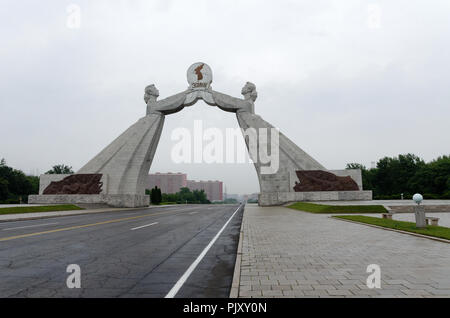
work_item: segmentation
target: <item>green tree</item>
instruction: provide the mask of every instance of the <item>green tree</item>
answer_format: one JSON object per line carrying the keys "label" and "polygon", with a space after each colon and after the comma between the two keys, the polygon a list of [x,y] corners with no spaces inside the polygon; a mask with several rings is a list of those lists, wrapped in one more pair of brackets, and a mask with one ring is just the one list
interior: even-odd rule
{"label": "green tree", "polygon": [[73,174],[74,172],[71,166],[68,166],[64,164],[53,165],[52,169],[48,170],[45,174]]}
{"label": "green tree", "polygon": [[38,189],[35,188],[29,178],[22,171],[14,169],[8,166],[3,158],[0,162],[0,201],[7,202],[19,202],[19,198],[22,198],[23,202],[27,202],[27,198],[29,194],[37,193]]}
{"label": "green tree", "polygon": [[347,168],[361,169],[364,189],[373,191],[374,198],[383,198],[388,199],[395,198],[399,198],[402,192],[405,198],[410,196],[415,193],[422,193],[424,197],[429,199],[438,198],[450,198],[450,156],[442,156],[426,164],[422,159],[415,155],[411,154],[404,154],[397,157],[385,157],[379,160],[376,167],[369,170],[360,164],[354,163],[347,164]]}
{"label": "green tree", "polygon": [[408,182],[421,168],[425,166],[425,162],[418,157],[412,154],[407,154],[405,155],[400,155],[397,157],[387,157],[383,158],[378,161],[376,170],[373,177],[374,193],[381,195],[388,195],[404,193],[411,193],[413,190],[408,186]]}
{"label": "green tree", "polygon": [[150,197],[151,203],[156,205],[160,204],[162,200],[161,189],[156,186],[150,191]]}
{"label": "green tree", "polygon": [[155,201],[155,190],[153,187],[150,191],[150,203],[152,204],[156,204],[154,203]]}
{"label": "green tree", "polygon": [[157,191],[157,204],[160,204],[162,201],[162,193],[160,188],[158,188]]}
{"label": "green tree", "polygon": [[7,200],[10,194],[9,192],[8,185],[8,181],[0,177],[0,202],[3,201]]}
{"label": "green tree", "polygon": [[189,188],[185,187],[181,188],[180,187],[179,195],[179,199],[181,202],[182,203],[189,203],[194,201],[194,195]]}
{"label": "green tree", "polygon": [[185,203],[199,203],[203,204],[210,203],[210,202],[207,198],[206,193],[202,190],[196,190],[192,191],[188,188],[187,187],[183,187],[182,189],[181,187],[179,192],[170,194],[165,194],[167,193],[162,194],[162,202]]}
{"label": "green tree", "polygon": [[409,181],[408,185],[412,192],[418,192],[431,196],[435,195],[439,197],[450,197],[450,156],[442,156],[421,167]]}
{"label": "green tree", "polygon": [[194,201],[196,203],[207,203],[210,201],[207,198],[207,196],[203,189],[199,190],[195,190],[191,193],[193,193]]}
{"label": "green tree", "polygon": [[178,193],[173,193],[169,194],[163,193],[162,196],[162,202],[170,202],[175,203],[179,201]]}
{"label": "green tree", "polygon": [[374,172],[375,171],[369,170],[363,165],[358,163],[348,163],[346,167],[346,169],[360,169],[361,171],[363,187],[364,190],[372,190],[373,188],[373,182],[372,184]]}
{"label": "green tree", "polygon": [[37,176],[27,176],[27,178],[31,185],[31,193],[29,194],[38,194],[39,192],[39,177]]}

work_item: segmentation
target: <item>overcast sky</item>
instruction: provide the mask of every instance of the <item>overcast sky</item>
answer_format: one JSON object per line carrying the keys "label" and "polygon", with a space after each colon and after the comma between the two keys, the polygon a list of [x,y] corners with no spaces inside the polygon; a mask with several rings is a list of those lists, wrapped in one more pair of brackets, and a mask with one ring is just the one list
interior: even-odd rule
{"label": "overcast sky", "polygon": [[[450,152],[450,4],[449,0],[417,1],[410,0],[362,1],[279,1],[207,0],[185,1],[16,1],[1,0],[0,8],[0,154],[11,166],[33,174],[44,172],[56,163],[65,163],[77,170],[138,119],[145,115],[144,86],[154,83],[163,98],[187,89],[186,70],[194,62],[206,62],[213,70],[213,89],[238,97],[246,80],[255,83],[259,94],[255,107],[256,112],[279,129],[300,147],[329,169],[343,169],[348,162],[359,162],[369,167],[380,158],[411,152],[428,161]],[[151,168],[152,172],[186,172],[191,180],[223,180],[229,193],[250,193],[259,191],[256,174],[251,164],[174,164],[169,157],[174,143],[171,139],[171,131],[179,126],[193,130],[194,119],[203,120],[204,127],[237,128],[236,116],[200,102],[176,114],[167,116],[162,137]],[[81,8],[79,28],[73,28],[72,9],[72,2]]]}

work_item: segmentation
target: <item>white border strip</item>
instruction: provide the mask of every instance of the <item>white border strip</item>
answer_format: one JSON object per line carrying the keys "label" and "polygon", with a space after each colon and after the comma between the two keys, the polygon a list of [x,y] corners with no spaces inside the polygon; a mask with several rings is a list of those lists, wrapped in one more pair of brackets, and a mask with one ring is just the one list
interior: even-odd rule
{"label": "white border strip", "polygon": [[166,298],[174,298],[183,285],[204,257],[226,227],[230,222],[231,220],[241,207],[241,205],[240,205],[223,226],[215,236],[205,248],[199,255],[196,259],[189,267],[172,288],[165,297]]}
{"label": "white border strip", "polygon": [[426,235],[414,232],[405,231],[392,228],[385,227],[372,224],[368,223],[360,222],[352,220],[339,218],[333,216],[329,216],[331,219],[343,221],[356,224],[365,225],[371,227],[395,232],[414,236],[428,239],[432,240],[446,243],[450,243],[450,240],[433,236]]}

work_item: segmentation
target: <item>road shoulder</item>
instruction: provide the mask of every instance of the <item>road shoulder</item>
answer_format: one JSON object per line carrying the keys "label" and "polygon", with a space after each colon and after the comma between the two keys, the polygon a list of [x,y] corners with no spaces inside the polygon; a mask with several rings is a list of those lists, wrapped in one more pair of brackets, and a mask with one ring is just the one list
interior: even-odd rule
{"label": "road shoulder", "polygon": [[44,212],[28,213],[8,214],[0,215],[0,222],[5,222],[18,221],[29,220],[50,218],[64,216],[71,216],[76,215],[91,214],[109,212],[113,212],[133,210],[151,209],[156,208],[167,207],[165,206],[148,206],[150,207],[130,208],[112,208],[90,209],[82,210],[60,211]]}

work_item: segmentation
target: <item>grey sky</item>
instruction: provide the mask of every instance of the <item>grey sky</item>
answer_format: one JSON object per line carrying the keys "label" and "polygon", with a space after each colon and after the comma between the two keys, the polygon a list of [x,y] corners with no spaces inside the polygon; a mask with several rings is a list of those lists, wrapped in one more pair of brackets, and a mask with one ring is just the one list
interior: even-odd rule
{"label": "grey sky", "polygon": [[[44,172],[57,163],[66,163],[78,169],[145,113],[143,90],[146,85],[155,83],[162,98],[187,89],[186,70],[193,62],[207,62],[213,68],[213,89],[238,97],[246,80],[255,83],[259,94],[255,109],[259,114],[329,169],[344,168],[347,162],[359,162],[369,166],[382,157],[412,152],[428,160],[450,152],[450,92],[449,85],[450,63],[450,1],[436,1],[229,1],[4,1],[0,2],[0,157],[4,157],[9,165],[29,173]],[[176,164],[170,161],[171,131],[177,127],[193,128],[194,119],[202,119],[206,127],[237,127],[235,116],[200,102],[167,118],[151,171],[187,171],[189,179],[218,179],[224,181],[230,194],[258,192],[256,173],[250,164]],[[67,7],[72,2],[81,7],[81,28],[66,28]]]}

